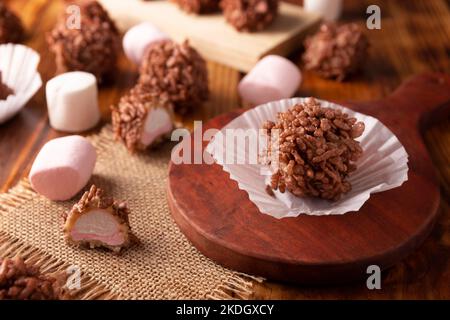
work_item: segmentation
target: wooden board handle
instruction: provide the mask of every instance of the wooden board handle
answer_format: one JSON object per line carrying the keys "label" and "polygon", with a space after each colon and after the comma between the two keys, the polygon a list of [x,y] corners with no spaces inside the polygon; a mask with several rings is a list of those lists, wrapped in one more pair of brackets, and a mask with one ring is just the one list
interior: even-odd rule
{"label": "wooden board handle", "polygon": [[[448,114],[450,102],[450,76],[441,74],[423,74],[410,79],[388,97],[379,101],[341,103],[359,112],[375,117],[391,129],[401,142],[409,155],[408,180],[400,187],[372,195],[359,212],[322,217],[302,215],[295,218],[277,219],[260,213],[257,207],[250,201],[247,193],[239,189],[237,183],[218,165],[181,165],[169,164],[168,202],[174,218],[182,231],[198,249],[213,260],[229,268],[277,280],[309,284],[336,283],[367,277],[366,269],[368,265],[375,264],[385,269],[399,261],[422,243],[431,230],[437,218],[440,198],[439,188],[431,161],[419,131],[419,125],[436,120]],[[221,128],[245,110],[236,110],[212,119],[203,128]]]}
{"label": "wooden board handle", "polygon": [[412,78],[391,95],[391,99],[394,99],[398,96],[403,96],[408,98],[412,105],[411,105],[409,110],[404,110],[405,113],[412,117],[418,127],[422,131],[432,124],[444,120],[450,116],[450,76],[446,74],[432,73],[427,73]]}
{"label": "wooden board handle", "polygon": [[[421,132],[432,124],[443,120],[450,116],[450,75],[441,73],[425,73],[411,77],[406,81],[389,96],[377,102],[376,109],[373,102],[363,103],[350,103],[346,104],[358,111],[380,118],[387,126],[399,126],[403,129],[419,129]],[[389,106],[390,113],[386,114],[386,107]]]}

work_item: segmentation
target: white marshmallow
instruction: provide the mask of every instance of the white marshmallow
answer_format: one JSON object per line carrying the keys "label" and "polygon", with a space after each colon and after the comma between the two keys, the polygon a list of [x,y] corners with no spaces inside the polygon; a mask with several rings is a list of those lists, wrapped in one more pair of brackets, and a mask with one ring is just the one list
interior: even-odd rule
{"label": "white marshmallow", "polygon": [[131,61],[137,65],[140,65],[141,62],[146,50],[150,44],[156,41],[167,39],[171,38],[165,33],[161,31],[152,24],[147,22],[143,22],[129,29],[124,36],[123,41],[123,47],[126,55]]}
{"label": "white marshmallow", "polygon": [[246,102],[257,105],[263,104],[272,101],[289,98],[297,91],[301,81],[301,73],[298,67],[286,58],[274,55],[269,55],[260,60],[252,69],[241,81],[238,86],[238,90],[241,97]]}
{"label": "white marshmallow", "polygon": [[96,151],[92,144],[86,139],[77,135],[54,139],[46,143],[42,148],[35,159],[30,172],[29,177],[32,186],[35,191],[51,200],[68,200],[74,196],[86,185],[92,174],[96,161]]}
{"label": "white marshmallow", "polygon": [[89,73],[77,71],[65,73],[55,77],[46,83],[46,92],[47,102],[50,124],[56,130],[67,132],[81,132],[92,128],[100,121],[100,111],[98,105],[98,95],[97,82],[95,76]]}
{"label": "white marshmallow", "polygon": [[156,139],[170,132],[173,128],[173,123],[172,118],[170,114],[166,109],[162,108],[155,108],[149,110],[146,120],[144,124],[143,130],[141,138],[141,142],[144,146],[148,146],[152,144]]}
{"label": "white marshmallow", "polygon": [[304,9],[307,11],[315,12],[322,15],[323,19],[327,21],[336,21],[340,17],[342,10],[342,0],[304,0]]}

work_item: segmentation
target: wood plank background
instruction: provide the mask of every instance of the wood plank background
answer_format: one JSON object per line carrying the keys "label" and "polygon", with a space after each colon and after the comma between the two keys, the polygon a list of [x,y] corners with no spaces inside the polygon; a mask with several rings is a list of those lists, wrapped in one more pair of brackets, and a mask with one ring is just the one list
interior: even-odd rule
{"label": "wood plank background", "polygon": [[[305,71],[303,83],[297,93],[301,96],[314,96],[330,100],[375,100],[385,96],[411,75],[431,70],[450,73],[450,0],[423,1],[382,0],[344,0],[343,21],[355,21],[365,25],[367,5],[376,4],[381,8],[382,30],[365,30],[371,42],[371,54],[362,73],[344,83],[324,80]],[[426,142],[436,167],[441,183],[441,216],[432,234],[422,247],[400,264],[384,273],[381,290],[370,291],[361,283],[329,288],[308,288],[269,282],[256,285],[255,299],[346,299],[350,298],[361,299],[373,298],[394,299],[450,299],[450,119],[442,119],[441,123],[436,125],[425,133]],[[50,139],[64,135],[51,129],[48,124],[44,90],[42,88],[19,115],[0,127],[0,192],[4,192],[16,184],[19,179],[27,174],[32,161],[42,145]],[[39,69],[45,82],[53,76],[55,69],[53,56],[49,53],[44,36],[52,27],[65,6],[63,0],[9,0],[9,4],[22,18],[28,30],[28,37],[26,44],[39,52],[42,60]],[[196,119],[206,119],[241,105],[235,88],[242,75],[232,69],[209,62],[211,100],[195,115]],[[100,103],[104,122],[109,121],[109,106],[118,101],[119,97],[133,84],[137,76],[134,67],[122,56],[120,60],[120,69],[113,84],[100,90]],[[300,53],[291,56],[293,61],[300,64]],[[193,119],[185,119],[187,125]]]}

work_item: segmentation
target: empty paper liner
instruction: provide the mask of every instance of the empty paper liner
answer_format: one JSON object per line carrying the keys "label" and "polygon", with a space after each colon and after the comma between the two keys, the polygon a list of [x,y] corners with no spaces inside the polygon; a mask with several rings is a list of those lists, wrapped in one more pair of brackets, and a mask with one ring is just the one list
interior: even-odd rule
{"label": "empty paper liner", "polygon": [[42,86],[42,81],[37,69],[40,59],[39,54],[30,48],[23,45],[13,44],[0,45],[0,70],[2,74],[2,82],[13,90],[13,94],[8,96],[6,100],[0,100],[0,124],[8,120],[20,111],[38,90]]}

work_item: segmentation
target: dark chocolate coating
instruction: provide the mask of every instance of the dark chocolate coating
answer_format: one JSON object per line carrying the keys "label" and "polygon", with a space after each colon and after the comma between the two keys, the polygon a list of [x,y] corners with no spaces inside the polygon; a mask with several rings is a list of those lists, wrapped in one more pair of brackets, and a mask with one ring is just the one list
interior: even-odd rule
{"label": "dark chocolate coating", "polygon": [[95,75],[100,82],[110,75],[116,70],[117,59],[120,48],[120,36],[115,24],[111,19],[108,14],[97,1],[85,1],[81,3],[81,24],[79,29],[68,29],[66,21],[68,17],[64,16],[50,33],[47,38],[51,51],[56,55],[57,73],[61,73],[71,71],[82,71],[89,72]]}
{"label": "dark chocolate coating", "polygon": [[164,104],[168,103],[172,105],[174,111],[180,114],[184,114],[201,106],[202,103],[207,100],[209,94],[208,85],[208,76],[206,62],[198,52],[186,41],[180,44],[174,42],[170,40],[164,40],[151,44],[143,60],[140,69],[140,77],[138,81],[150,95],[157,99]]}
{"label": "dark chocolate coating", "polygon": [[0,1],[0,44],[7,43],[17,43],[23,40],[25,32],[21,21],[19,17],[10,10],[4,3]]}
{"label": "dark chocolate coating", "polygon": [[353,23],[343,24],[344,25],[328,24],[323,24],[315,35],[305,40],[305,52],[303,56],[304,65],[307,70],[311,70],[325,78],[333,78],[342,81],[350,75],[358,71],[367,57],[369,44],[367,38],[357,24]]}
{"label": "dark chocolate coating", "polygon": [[278,0],[221,0],[220,4],[225,18],[233,27],[239,31],[246,31],[248,32],[259,31],[265,28],[273,22],[278,13]]}

